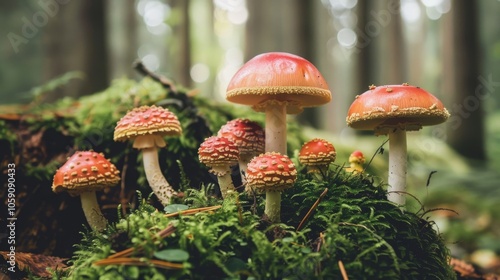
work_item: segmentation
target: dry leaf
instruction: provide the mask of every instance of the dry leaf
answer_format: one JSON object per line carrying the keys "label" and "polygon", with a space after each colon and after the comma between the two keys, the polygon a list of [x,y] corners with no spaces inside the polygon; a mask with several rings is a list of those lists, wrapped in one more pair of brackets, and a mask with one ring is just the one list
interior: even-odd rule
{"label": "dry leaf", "polygon": [[[29,253],[16,252],[15,256],[16,258],[15,262],[18,270],[21,271],[25,271],[29,269],[34,275],[41,277],[50,277],[51,273],[46,268],[59,269],[66,268],[66,265],[64,263],[65,259],[57,257],[41,255]],[[0,255],[6,260],[10,259],[9,258],[6,251],[0,251]]]}

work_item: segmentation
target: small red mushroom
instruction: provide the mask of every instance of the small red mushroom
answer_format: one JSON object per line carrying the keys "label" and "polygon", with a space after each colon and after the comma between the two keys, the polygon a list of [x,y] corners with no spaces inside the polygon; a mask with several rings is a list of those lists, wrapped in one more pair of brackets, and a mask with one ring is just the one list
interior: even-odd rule
{"label": "small red mushroom", "polygon": [[299,159],[300,163],[306,166],[309,173],[320,173],[321,175],[325,175],[329,165],[335,161],[336,157],[336,151],[332,143],[328,141],[323,139],[315,138],[305,143],[302,147],[299,153]]}
{"label": "small red mushroom", "polygon": [[101,231],[106,227],[107,221],[101,212],[98,204],[95,192],[105,188],[114,186],[120,181],[119,172],[114,165],[105,158],[102,154],[91,151],[79,151],[68,158],[67,162],[58,169],[55,174],[53,179],[52,190],[57,193],[64,191],[68,192],[72,196],[80,196],[83,211],[90,226],[97,231]]}
{"label": "small red mushroom", "polygon": [[239,158],[238,162],[243,184],[246,182],[245,178],[248,162],[254,157],[264,152],[265,148],[265,133],[263,128],[256,122],[246,119],[235,119],[229,121],[220,128],[217,135],[228,139],[235,143],[239,151]]}
{"label": "small red mushroom", "polygon": [[239,154],[238,147],[230,140],[223,137],[213,136],[205,139],[205,140],[200,146],[198,150],[199,158],[200,162],[211,168],[210,172],[211,172],[217,176],[221,193],[223,198],[226,198],[229,191],[235,191],[235,188],[231,178],[230,170],[230,166],[237,164]]}
{"label": "small red mushroom", "polygon": [[266,214],[271,223],[280,223],[281,199],[281,191],[292,187],[296,181],[297,175],[297,171],[295,166],[291,160],[286,156],[273,152],[269,152],[253,158],[248,165],[247,174],[247,184],[252,187],[258,190],[267,192],[266,193],[265,215]]}
{"label": "small red mushroom", "polygon": [[348,172],[358,173],[362,173],[364,170],[363,166],[362,166],[365,162],[365,158],[362,152],[358,150],[354,150],[356,151],[352,152],[349,158],[350,167],[347,167],[346,170]]}
{"label": "small red mushroom", "polygon": [[114,141],[120,141],[133,140],[133,147],[141,150],[146,177],[153,191],[163,205],[169,204],[172,198],[176,193],[175,191],[165,178],[159,166],[158,154],[157,149],[167,146],[163,138],[165,136],[179,136],[183,132],[177,117],[173,113],[167,109],[152,105],[154,106],[141,106],[130,111],[118,121],[114,133]]}

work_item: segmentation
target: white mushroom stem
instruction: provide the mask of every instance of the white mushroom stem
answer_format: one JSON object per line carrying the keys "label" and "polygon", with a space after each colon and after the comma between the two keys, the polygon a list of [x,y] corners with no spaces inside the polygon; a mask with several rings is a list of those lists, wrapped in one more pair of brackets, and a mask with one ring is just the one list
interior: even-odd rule
{"label": "white mushroom stem", "polygon": [[222,197],[223,199],[227,198],[229,190],[230,191],[235,191],[235,187],[234,187],[230,173],[227,173],[227,174],[219,176],[218,177],[218,181],[221,192]]}
{"label": "white mushroom stem", "polygon": [[287,152],[287,137],[286,106],[286,102],[274,101],[270,101],[266,104],[265,115],[266,113],[265,128],[265,152],[276,152],[286,156]]}
{"label": "white mushroom stem", "polygon": [[281,202],[281,192],[277,191],[266,191],[265,213],[271,223],[275,224],[280,222]]}
{"label": "white mushroom stem", "polygon": [[163,175],[159,166],[158,154],[156,146],[152,148],[145,148],[140,151],[142,151],[143,161],[146,177],[151,188],[160,201],[164,206],[168,205],[171,201],[172,197],[177,193],[175,191],[168,182]]}
{"label": "white mushroom stem", "polygon": [[240,154],[238,163],[241,176],[242,183],[245,184],[246,182],[246,176],[247,166],[250,161],[254,156],[253,154]]}
{"label": "white mushroom stem", "polygon": [[405,205],[405,194],[403,193],[406,189],[407,158],[407,153],[406,130],[396,129],[389,132],[389,154],[388,195],[388,200],[401,205]]}
{"label": "white mushroom stem", "polygon": [[[267,104],[265,111],[266,116],[265,125],[265,152],[276,152],[282,155],[287,155],[287,133],[286,110],[286,102],[272,101]],[[266,191],[266,196],[265,213],[268,217],[271,223],[280,223],[281,199],[281,193],[278,191]]]}
{"label": "white mushroom stem", "polygon": [[235,191],[235,189],[231,176],[230,167],[228,166],[217,166],[212,168],[211,172],[212,172],[216,175],[217,175],[219,187],[221,192],[222,197],[224,200],[227,196],[229,191]]}
{"label": "white mushroom stem", "polygon": [[105,229],[107,224],[107,220],[103,215],[97,202],[95,191],[90,191],[88,192],[84,192],[80,194],[81,204],[86,218],[91,228],[99,232]]}

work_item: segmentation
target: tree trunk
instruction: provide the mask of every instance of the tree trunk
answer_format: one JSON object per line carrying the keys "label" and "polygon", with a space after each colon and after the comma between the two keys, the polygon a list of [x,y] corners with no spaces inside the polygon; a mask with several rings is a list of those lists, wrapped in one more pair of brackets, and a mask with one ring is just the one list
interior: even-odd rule
{"label": "tree trunk", "polygon": [[190,18],[189,14],[190,4],[190,0],[173,0],[172,5],[175,9],[179,9],[182,16],[180,21],[177,27],[175,28],[174,33],[177,39],[175,41],[177,45],[175,48],[177,52],[174,58],[178,67],[173,73],[175,76],[175,80],[183,86],[187,88],[191,87],[192,82],[190,74],[191,64],[191,57],[190,34]]}
{"label": "tree trunk", "polygon": [[485,160],[484,119],[483,105],[481,101],[482,96],[475,91],[480,84],[479,75],[480,66],[478,29],[477,14],[477,1],[457,1],[452,3],[452,10],[445,17],[447,30],[445,31],[446,41],[443,45],[449,47],[443,50],[445,80],[443,84],[443,92],[449,96],[447,106],[451,114],[448,124],[448,133],[447,142],[457,151],[468,158],[478,160]]}
{"label": "tree trunk", "polygon": [[[405,61],[403,49],[404,43],[404,37],[402,33],[402,26],[399,8],[400,7],[399,0],[386,0],[373,2],[375,9],[370,9],[370,20],[365,27],[368,35],[372,34],[374,45],[376,55],[372,55],[370,59],[375,59],[372,65],[374,71],[370,71],[374,85],[397,84],[403,84],[405,77]],[[376,26],[381,30],[376,33]]]}
{"label": "tree trunk", "polygon": [[59,11],[48,22],[46,35],[43,39],[44,49],[44,80],[47,81],[70,71],[81,71],[84,76],[83,80],[74,81],[50,94],[45,100],[52,101],[66,96],[77,97],[94,93],[104,89],[108,86],[108,72],[105,23],[105,1],[95,0],[70,2],[65,5],[59,5]]}
{"label": "tree trunk", "polygon": [[[314,1],[288,0],[266,1],[267,0],[251,1],[247,1],[249,16],[246,26],[246,30],[245,61],[261,53],[274,51],[287,52],[300,56],[315,64],[316,60],[321,58],[315,57],[314,38],[315,33],[313,29],[314,19]],[[316,110],[312,108],[306,108],[303,113],[297,115],[300,121],[316,126],[317,114]]]}
{"label": "tree trunk", "polygon": [[109,54],[109,74],[111,79],[123,77],[127,77],[131,78],[139,76],[132,66],[133,62],[138,58],[138,31],[137,27],[138,19],[138,13],[135,5],[123,5],[123,1],[119,0],[109,0],[106,8],[107,19],[106,23],[109,27],[108,28],[109,33],[108,38],[108,49],[112,50]]}
{"label": "tree trunk", "polygon": [[370,84],[374,83],[372,71],[373,67],[373,60],[369,59],[374,55],[374,48],[370,46],[369,38],[366,37],[365,30],[368,22],[369,12],[369,0],[360,0],[357,5],[355,13],[358,19],[356,26],[357,43],[355,48],[357,54],[355,57],[355,74],[353,75],[354,79],[353,92],[351,95],[353,101],[355,96],[362,93],[367,90]]}

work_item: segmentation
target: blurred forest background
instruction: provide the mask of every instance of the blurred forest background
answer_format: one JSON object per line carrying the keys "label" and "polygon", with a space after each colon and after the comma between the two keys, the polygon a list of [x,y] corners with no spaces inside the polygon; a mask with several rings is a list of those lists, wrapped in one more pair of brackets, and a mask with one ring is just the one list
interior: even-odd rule
{"label": "blurred forest background", "polygon": [[[355,96],[367,90],[369,85],[400,84],[404,82],[422,87],[441,99],[452,115],[448,122],[410,135],[411,156],[417,163],[431,154],[439,154],[445,160],[421,169],[418,164],[409,166],[424,185],[431,168],[456,168],[454,173],[435,175],[432,187],[445,186],[447,198],[437,197],[434,207],[444,207],[458,200],[473,209],[469,217],[461,212],[461,219],[470,218],[469,238],[474,239],[479,230],[493,233],[476,242],[474,248],[486,248],[500,253],[499,228],[500,213],[485,208],[493,204],[483,203],[485,198],[500,200],[500,93],[500,0],[467,1],[463,0],[315,0],[212,0],[93,0],[81,1],[59,0],[0,1],[0,33],[3,37],[0,49],[0,109],[13,104],[53,102],[63,97],[77,97],[92,94],[106,89],[112,80],[121,77],[141,79],[131,66],[138,58],[151,70],[172,79],[176,84],[190,90],[196,89],[199,95],[225,102],[225,89],[232,76],[244,62],[261,52],[282,51],[300,55],[316,65],[328,82],[333,94],[333,102],[320,108],[308,109],[298,117],[300,122],[335,135],[335,145],[346,143],[365,143],[362,138],[376,139],[376,143],[366,153],[370,156],[383,141],[369,134],[361,135],[346,126],[345,115]],[[440,224],[442,230],[451,225],[448,220]],[[461,197],[463,189],[468,190],[467,199]],[[483,218],[480,230],[475,221]]]}
{"label": "blurred forest background", "polygon": [[500,1],[400,0],[367,1],[343,0],[302,1],[298,0],[265,1],[225,0],[153,0],[119,1],[26,0],[22,1],[4,1],[0,4],[1,32],[4,38],[0,51],[2,59],[0,67],[0,104],[37,102],[51,102],[62,97],[88,95],[105,89],[113,79],[121,77],[139,78],[130,65],[138,58],[151,70],[163,74],[184,87],[199,89],[201,95],[223,100],[227,83],[238,68],[247,60],[257,54],[270,51],[286,51],[305,57],[316,65],[327,79],[334,96],[332,103],[319,109],[309,110],[299,118],[310,125],[344,135],[351,134],[344,121],[347,110],[354,96],[365,91],[370,84],[399,84],[405,82],[423,87],[443,100],[454,117],[448,123],[446,132],[441,128],[429,132],[434,137],[445,141],[467,158],[478,160],[493,160],[495,166],[500,167],[494,155],[497,150],[488,137],[494,128],[488,126],[489,119],[499,119],[495,114],[498,108],[500,77],[500,30],[497,17],[500,11]]}

